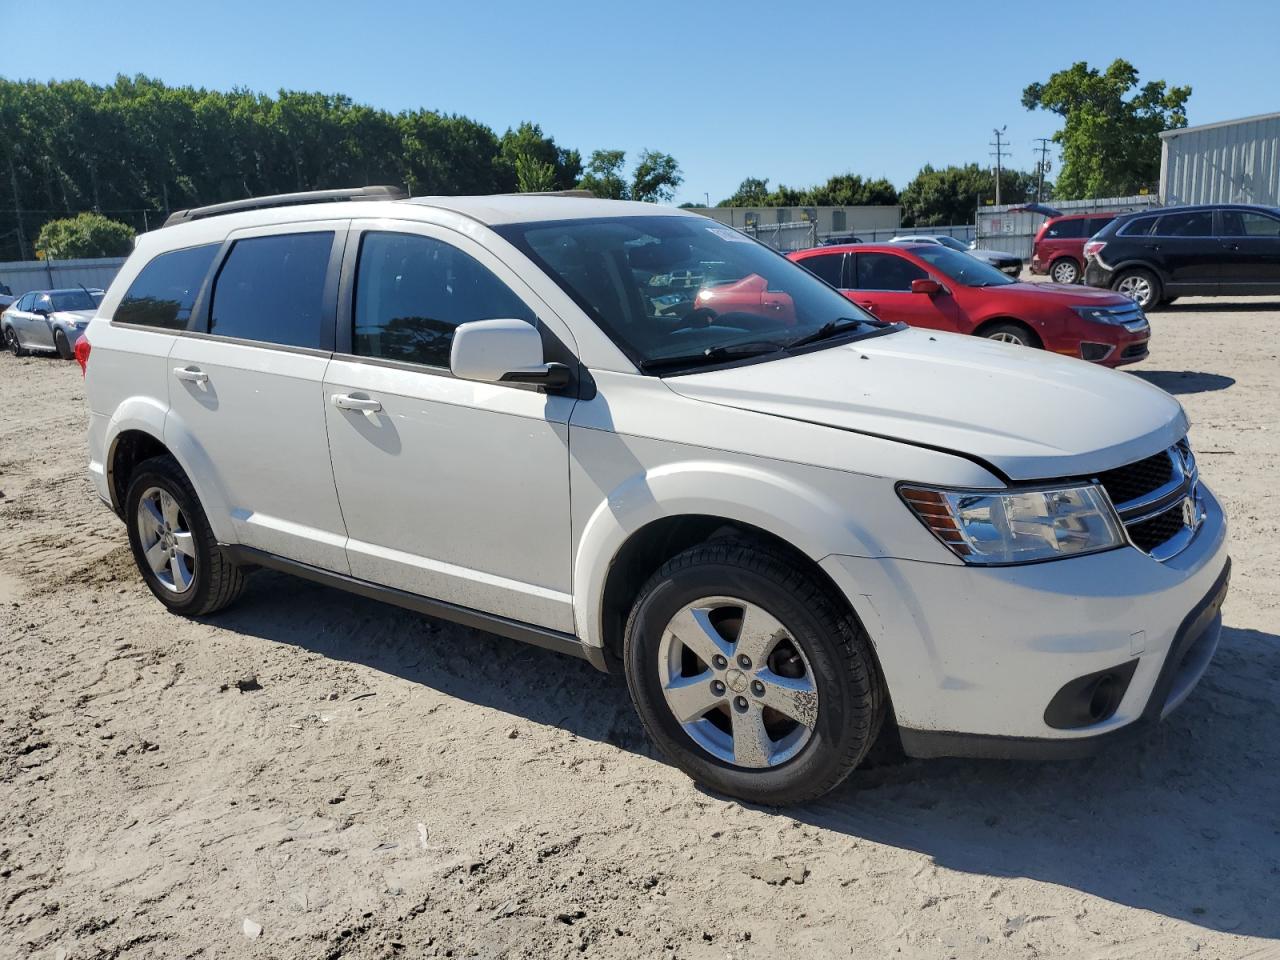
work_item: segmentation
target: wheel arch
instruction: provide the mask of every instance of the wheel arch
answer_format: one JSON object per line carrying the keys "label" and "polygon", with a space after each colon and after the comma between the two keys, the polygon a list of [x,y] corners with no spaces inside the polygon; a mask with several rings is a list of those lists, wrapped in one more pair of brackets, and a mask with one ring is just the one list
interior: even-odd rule
{"label": "wheel arch", "polygon": [[988,331],[1000,325],[1011,324],[1019,327],[1026,331],[1036,342],[1036,346],[1043,347],[1044,343],[1044,338],[1034,325],[1017,317],[1009,315],[997,315],[986,319],[979,323],[973,330],[973,336],[985,337]]}

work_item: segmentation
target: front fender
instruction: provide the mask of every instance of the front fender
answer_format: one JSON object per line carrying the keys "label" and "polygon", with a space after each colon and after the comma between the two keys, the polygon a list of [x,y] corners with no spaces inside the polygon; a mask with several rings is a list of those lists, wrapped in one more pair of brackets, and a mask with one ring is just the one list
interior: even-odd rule
{"label": "front fender", "polygon": [[[783,540],[816,561],[835,553],[871,557],[886,555],[886,547],[879,536],[859,522],[849,508],[832,494],[838,477],[831,471],[809,470],[827,483],[812,483],[750,464],[699,460],[664,464],[626,478],[594,507],[584,524],[577,542],[574,564],[574,616],[580,638],[589,646],[603,646],[602,598],[609,572],[620,550],[634,534],[657,520],[678,516],[712,516],[757,527]],[[853,497],[894,502],[894,510],[910,521],[888,481],[840,475]],[[878,511],[869,503],[869,516]]]}

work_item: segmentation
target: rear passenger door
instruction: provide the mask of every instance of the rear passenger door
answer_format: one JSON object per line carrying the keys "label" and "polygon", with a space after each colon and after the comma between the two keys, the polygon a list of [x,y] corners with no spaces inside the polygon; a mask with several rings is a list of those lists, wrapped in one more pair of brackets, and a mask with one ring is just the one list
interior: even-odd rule
{"label": "rear passenger door", "polygon": [[1217,292],[1221,274],[1222,253],[1220,243],[1214,236],[1214,215],[1212,209],[1176,211],[1159,216],[1153,235],[1140,239],[1139,243],[1149,251],[1151,258],[1166,274],[1170,293],[1196,293],[1210,296]]}
{"label": "rear passenger door", "polygon": [[568,419],[576,400],[525,385],[458,380],[448,370],[452,339],[458,324],[481,319],[521,319],[541,329],[549,358],[573,362],[568,332],[512,270],[479,243],[445,228],[398,221],[353,222],[339,314],[338,351],[327,373],[324,389],[332,459],[348,534],[348,556],[352,575],[365,580],[564,632],[572,632]]}
{"label": "rear passenger door", "polygon": [[218,488],[241,544],[333,571],[346,573],[345,530],[333,480],[325,424],[322,383],[331,356],[338,280],[348,221],[324,221],[235,231],[221,248],[214,274],[189,332],[176,339],[169,356],[170,409],[165,428],[166,441],[190,438],[195,444],[193,467]]}
{"label": "rear passenger door", "polygon": [[1268,294],[1280,292],[1280,218],[1257,211],[1228,209],[1219,211],[1219,239],[1222,250],[1221,275],[1221,294]]}

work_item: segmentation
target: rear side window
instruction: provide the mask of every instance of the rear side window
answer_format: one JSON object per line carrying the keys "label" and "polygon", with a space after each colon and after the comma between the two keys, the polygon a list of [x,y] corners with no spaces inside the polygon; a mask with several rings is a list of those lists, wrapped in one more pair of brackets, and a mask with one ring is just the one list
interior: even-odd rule
{"label": "rear side window", "polygon": [[1280,237],[1280,220],[1260,213],[1227,210],[1222,212],[1223,236],[1236,237],[1260,237],[1275,238]]}
{"label": "rear side window", "polygon": [[174,330],[186,329],[193,306],[219,245],[209,244],[161,254],[150,261],[133,281],[114,314],[113,321]]}
{"label": "rear side window", "polygon": [[864,252],[858,255],[857,270],[857,288],[866,290],[889,291],[910,291],[912,280],[923,279],[929,277],[926,271],[902,257],[887,253]]}
{"label": "rear side window", "polygon": [[324,289],[334,234],[330,232],[311,232],[241,239],[235,242],[214,283],[211,307],[209,332],[216,335],[319,350],[322,346]]}
{"label": "rear side window", "polygon": [[1154,216],[1136,218],[1121,226],[1117,232],[1118,235],[1125,236],[1145,236],[1150,235],[1158,218]]}
{"label": "rear side window", "polygon": [[30,312],[34,305],[36,295],[33,293],[27,293],[15,304],[15,309],[25,312]]}
{"label": "rear side window", "polygon": [[1085,220],[1079,219],[1065,219],[1052,224],[1046,234],[1046,238],[1057,239],[1080,238],[1085,236]]}
{"label": "rear side window", "polygon": [[1090,218],[1087,222],[1086,235],[1091,237],[1108,225],[1115,219],[1112,215],[1104,217]]}
{"label": "rear side window", "polygon": [[354,297],[353,352],[358,355],[409,362],[448,369],[454,330],[461,323],[487,319],[521,319],[536,325],[536,317],[527,305],[484,266],[464,252],[444,242],[424,236],[384,232],[368,232],[362,238]]}
{"label": "rear side window", "polygon": [[800,265],[832,286],[838,288],[842,286],[842,267],[844,254],[823,254],[807,257],[798,261]]}
{"label": "rear side window", "polygon": [[1154,235],[1166,237],[1208,237],[1213,235],[1213,220],[1212,211],[1195,211],[1166,214],[1159,219]]}

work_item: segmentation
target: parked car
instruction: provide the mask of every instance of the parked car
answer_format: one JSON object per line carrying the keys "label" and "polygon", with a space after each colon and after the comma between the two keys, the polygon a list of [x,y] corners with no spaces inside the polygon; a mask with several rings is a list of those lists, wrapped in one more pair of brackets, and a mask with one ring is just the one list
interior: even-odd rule
{"label": "parked car", "polygon": [[[139,239],[82,340],[89,410],[89,472],[99,497],[122,517],[142,580],[168,610],[206,617],[234,602],[251,567],[269,567],[621,669],[646,730],[676,765],[714,790],[768,805],[806,800],[841,782],[886,727],[910,756],[1074,756],[1161,719],[1195,687],[1217,647],[1229,568],[1224,512],[1197,475],[1181,405],[1153,385],[1060,356],[876,320],[800,267],[744,235],[673,207],[538,195],[399,199],[371,189],[323,193],[324,204],[267,198],[181,213]],[[998,271],[940,246],[890,247],[909,266],[929,255],[1006,285]],[[719,305],[715,292],[736,286],[742,299]],[[703,274],[701,289],[664,281]]]}
{"label": "parked car", "polygon": [[1035,347],[1113,367],[1137,362],[1147,357],[1150,328],[1143,311],[1126,296],[1051,284],[1018,282],[965,254],[938,245],[897,243],[842,249],[817,248],[788,255],[880,319]]}
{"label": "parked car", "polygon": [[1022,259],[1015,254],[973,247],[949,235],[904,235],[891,239],[891,243],[928,243],[940,245],[964,253],[992,266],[1004,273],[1016,277],[1020,274],[1023,264]]}
{"label": "parked car", "polygon": [[14,302],[16,298],[12,293],[11,288],[6,284],[0,281],[0,313]]}
{"label": "parked car", "polygon": [[1033,274],[1048,275],[1059,284],[1075,284],[1081,280],[1085,264],[1084,247],[1087,240],[1113,220],[1118,214],[1093,212],[1085,214],[1060,215],[1046,219],[1037,232],[1033,244],[1033,252],[1029,267]]}
{"label": "parked car", "polygon": [[1145,311],[1170,302],[1178,296],[1235,296],[1280,294],[1280,208],[1248,205],[1208,205],[1173,207],[1119,216],[1084,245],[1087,262],[1084,281],[1093,286],[1111,288],[1132,297]]}
{"label": "parked car", "polygon": [[818,244],[822,246],[855,244],[863,241],[853,234],[832,234],[818,239]]}
{"label": "parked car", "polygon": [[22,356],[29,352],[54,352],[63,359],[72,359],[74,345],[85,329],[98,304],[89,290],[82,288],[29,291],[0,315],[0,331],[7,346],[15,356]]}

